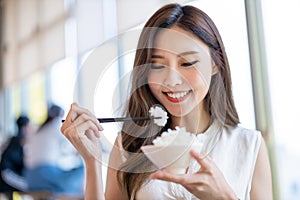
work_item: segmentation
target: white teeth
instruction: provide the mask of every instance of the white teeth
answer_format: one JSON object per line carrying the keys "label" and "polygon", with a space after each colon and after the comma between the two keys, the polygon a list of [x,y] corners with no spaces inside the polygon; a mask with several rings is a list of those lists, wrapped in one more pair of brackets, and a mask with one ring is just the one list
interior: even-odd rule
{"label": "white teeth", "polygon": [[168,96],[172,98],[181,98],[187,95],[188,92],[186,91],[187,92],[183,92],[171,93],[167,93]]}

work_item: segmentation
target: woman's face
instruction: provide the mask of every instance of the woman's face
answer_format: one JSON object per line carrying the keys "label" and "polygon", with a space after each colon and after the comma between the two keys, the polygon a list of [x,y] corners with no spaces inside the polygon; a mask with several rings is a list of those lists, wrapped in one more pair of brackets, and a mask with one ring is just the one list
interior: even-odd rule
{"label": "woman's face", "polygon": [[158,100],[168,111],[171,115],[179,117],[184,116],[191,112],[195,107],[201,105],[208,91],[212,74],[213,63],[209,53],[209,49],[207,45],[192,34],[178,27],[172,27],[174,28],[161,30],[158,34],[154,42],[154,48],[151,60],[151,68],[148,75],[148,83],[151,91]]}

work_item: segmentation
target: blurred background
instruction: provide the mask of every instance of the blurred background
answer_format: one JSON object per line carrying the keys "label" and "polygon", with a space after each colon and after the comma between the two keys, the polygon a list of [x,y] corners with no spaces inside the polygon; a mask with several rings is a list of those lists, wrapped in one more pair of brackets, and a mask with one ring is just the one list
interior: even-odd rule
{"label": "blurred background", "polygon": [[[273,177],[274,199],[285,200],[300,200],[300,132],[298,126],[298,121],[300,114],[300,97],[299,93],[300,79],[300,66],[298,61],[300,42],[300,11],[300,0],[242,0],[179,0],[175,1],[161,0],[142,1],[138,0],[0,0],[0,143],[2,147],[8,139],[16,133],[15,119],[22,114],[26,114],[37,128],[47,118],[47,107],[50,101],[62,107],[67,112],[71,103],[75,101],[91,110],[99,117],[109,117],[118,116],[123,103],[129,73],[133,63],[134,51],[140,29],[151,14],[163,5],[172,2],[197,6],[204,11],[214,20],[222,36],[228,55],[232,73],[234,97],[242,126],[261,131],[267,143],[271,160]],[[105,124],[106,153],[108,153],[120,127],[118,124]]]}

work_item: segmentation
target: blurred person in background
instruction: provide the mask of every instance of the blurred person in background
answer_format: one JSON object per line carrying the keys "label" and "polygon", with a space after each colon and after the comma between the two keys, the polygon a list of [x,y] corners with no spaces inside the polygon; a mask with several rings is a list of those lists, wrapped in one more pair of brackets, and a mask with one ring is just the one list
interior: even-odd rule
{"label": "blurred person in background", "polygon": [[17,135],[12,137],[4,146],[4,150],[1,157],[0,170],[1,171],[0,178],[0,193],[6,193],[9,199],[12,199],[12,193],[15,191],[27,191],[27,184],[26,180],[24,176],[24,162],[23,158],[24,156],[24,152],[23,148],[26,141],[26,138],[34,132],[34,129],[30,122],[29,118],[25,115],[21,115],[16,121],[18,129]]}
{"label": "blurred person in background", "polygon": [[25,153],[25,164],[27,169],[25,174],[28,184],[29,191],[49,191],[56,195],[72,196],[80,197],[83,195],[84,171],[83,164],[81,158],[69,141],[61,134],[60,129],[62,123],[61,121],[65,111],[60,107],[56,105],[51,105],[48,110],[46,121],[41,126],[33,137],[30,138],[26,144]]}
{"label": "blurred person in background", "polygon": [[[0,128],[0,152],[3,152],[1,151],[2,149],[2,144],[4,140],[3,139],[3,134],[1,129],[3,128],[1,126]],[[1,154],[0,157],[1,159]]]}

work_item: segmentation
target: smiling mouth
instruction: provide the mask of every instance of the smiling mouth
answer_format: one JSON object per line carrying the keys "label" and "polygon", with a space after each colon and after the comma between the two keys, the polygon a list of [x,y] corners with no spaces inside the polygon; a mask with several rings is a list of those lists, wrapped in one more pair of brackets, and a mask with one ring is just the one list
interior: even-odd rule
{"label": "smiling mouth", "polygon": [[182,101],[186,99],[188,95],[188,94],[192,92],[192,90],[188,90],[190,91],[173,92],[163,92],[166,96],[166,97],[169,101],[177,103]]}

